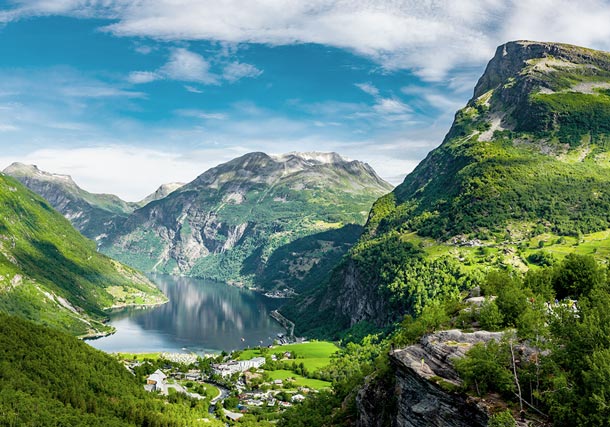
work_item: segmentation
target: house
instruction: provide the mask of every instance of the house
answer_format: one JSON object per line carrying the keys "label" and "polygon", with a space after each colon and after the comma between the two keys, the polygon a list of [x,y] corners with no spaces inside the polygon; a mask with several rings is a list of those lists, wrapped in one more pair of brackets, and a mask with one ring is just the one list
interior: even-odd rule
{"label": "house", "polygon": [[226,417],[232,421],[237,422],[243,415],[244,414],[238,413],[237,413],[223,409],[223,411]]}
{"label": "house", "polygon": [[146,382],[145,389],[152,392],[157,391],[164,393],[166,388],[165,381],[167,377],[162,371],[158,369],[152,374],[147,378]]}
{"label": "house", "polygon": [[301,402],[305,400],[305,396],[304,396],[300,394],[296,394],[292,396],[291,399],[292,402]]}

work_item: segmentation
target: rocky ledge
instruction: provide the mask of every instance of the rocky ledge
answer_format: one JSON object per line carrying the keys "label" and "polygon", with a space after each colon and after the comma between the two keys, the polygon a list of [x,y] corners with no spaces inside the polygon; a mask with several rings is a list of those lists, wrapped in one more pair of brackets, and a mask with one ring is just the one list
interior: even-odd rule
{"label": "rocky ledge", "polygon": [[392,352],[391,359],[396,368],[397,412],[394,425],[408,427],[437,426],[459,427],[474,426],[486,427],[488,419],[487,411],[482,403],[466,396],[450,391],[461,385],[461,381],[453,366],[452,360],[463,356],[476,343],[502,339],[502,333],[483,332],[465,333],[458,330],[448,330],[425,336],[418,344]]}
{"label": "rocky ledge", "polygon": [[[390,357],[395,373],[394,390],[389,390],[378,383],[370,382],[362,389],[357,398],[359,411],[358,427],[374,427],[391,424],[396,427],[423,427],[436,426],[459,427],[486,427],[488,420],[488,412],[484,402],[457,392],[462,382],[453,367],[453,359],[460,358],[476,343],[502,339],[502,333],[481,331],[470,333],[465,333],[458,330],[447,330],[424,336],[419,343],[405,348],[392,351]],[[389,405],[393,414],[388,415]],[[392,399],[394,404],[388,405]]]}

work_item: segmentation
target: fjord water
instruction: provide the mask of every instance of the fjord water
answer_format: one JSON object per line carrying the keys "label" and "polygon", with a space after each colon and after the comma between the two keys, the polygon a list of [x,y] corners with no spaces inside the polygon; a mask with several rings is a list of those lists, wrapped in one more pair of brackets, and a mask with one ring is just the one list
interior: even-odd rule
{"label": "fjord water", "polygon": [[107,352],[181,352],[186,351],[200,353],[214,351],[227,351],[254,346],[271,344],[276,335],[285,331],[276,321],[269,316],[269,312],[279,305],[279,301],[253,292],[228,285],[224,283],[200,279],[160,275],[152,275],[151,280],[171,299],[168,303],[157,307],[145,309],[126,309],[111,315],[110,324],[118,330],[114,335],[88,341],[91,346]]}

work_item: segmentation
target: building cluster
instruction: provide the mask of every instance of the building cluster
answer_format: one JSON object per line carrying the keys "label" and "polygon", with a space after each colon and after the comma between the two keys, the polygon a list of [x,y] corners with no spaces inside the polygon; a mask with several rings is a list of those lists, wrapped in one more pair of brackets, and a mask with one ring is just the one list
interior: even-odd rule
{"label": "building cluster", "polygon": [[224,363],[212,365],[213,371],[216,374],[223,376],[223,377],[230,376],[236,373],[241,373],[253,368],[256,369],[260,368],[261,366],[265,364],[265,357],[255,357],[255,358],[243,361],[232,361]]}

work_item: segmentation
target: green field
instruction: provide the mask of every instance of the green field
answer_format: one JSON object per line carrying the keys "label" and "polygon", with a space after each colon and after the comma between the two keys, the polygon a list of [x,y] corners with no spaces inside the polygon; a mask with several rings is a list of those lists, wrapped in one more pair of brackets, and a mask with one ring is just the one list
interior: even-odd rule
{"label": "green field", "polygon": [[312,373],[329,365],[331,360],[332,355],[339,351],[339,347],[335,343],[324,341],[312,341],[312,342],[284,345],[261,349],[251,349],[245,350],[239,355],[239,360],[246,360],[259,356],[276,354],[279,356],[286,352],[291,352],[296,358],[283,361],[283,367],[289,369],[268,370],[266,371],[273,380],[278,379],[294,378],[296,386],[304,386],[316,389],[331,387],[329,382],[304,377],[295,373],[290,370],[290,366],[294,363],[298,365],[302,363],[308,373]]}
{"label": "green field", "polygon": [[220,390],[214,385],[209,383],[205,383],[206,392],[206,396],[211,399],[213,399],[220,395]]}
{"label": "green field", "polygon": [[306,378],[302,376],[296,374],[291,371],[287,370],[277,370],[275,371],[267,371],[267,372],[272,380],[278,380],[276,379],[285,380],[289,378],[294,379],[294,384],[297,386],[301,386],[310,388],[318,390],[331,387],[331,383],[330,382],[314,379]]}
{"label": "green field", "polygon": [[117,353],[117,357],[121,360],[129,360],[142,361],[147,359],[152,360],[158,360],[160,357],[161,353]]}
{"label": "green field", "polygon": [[[339,349],[334,343],[325,341],[312,341],[312,342],[275,346],[271,348],[263,350],[267,354],[275,354],[287,352],[290,352],[296,355],[298,359],[315,359],[315,363],[319,364],[325,361],[327,365],[331,355],[337,352]],[[247,349],[242,352],[239,357],[239,360],[248,360],[254,357],[258,357],[263,355],[260,349]],[[323,364],[318,367],[327,366]],[[299,360],[299,362],[304,361],[305,360]]]}
{"label": "green field", "polygon": [[249,349],[242,352],[239,357],[239,360],[248,360],[254,357],[262,356],[263,352],[268,355],[275,354],[282,354],[285,352],[290,352],[297,357],[287,362],[289,363],[294,362],[300,364],[301,362],[310,373],[329,365],[331,355],[337,352],[339,349],[334,343],[323,341],[313,341],[313,342],[284,345],[262,350],[258,349]]}

